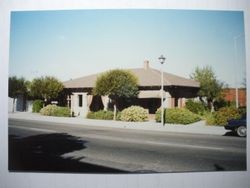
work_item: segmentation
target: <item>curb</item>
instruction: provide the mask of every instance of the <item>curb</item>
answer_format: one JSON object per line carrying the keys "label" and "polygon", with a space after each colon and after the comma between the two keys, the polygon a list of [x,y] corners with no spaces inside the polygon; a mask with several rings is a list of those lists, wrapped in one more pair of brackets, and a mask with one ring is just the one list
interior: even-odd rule
{"label": "curb", "polygon": [[78,117],[72,118],[62,117],[42,116],[38,114],[36,114],[25,112],[17,112],[15,113],[9,113],[9,119],[29,120],[49,122],[80,125],[92,126],[113,128],[130,129],[138,130],[153,131],[167,132],[178,133],[201,134],[218,135],[223,135],[228,131],[223,128],[225,127],[213,126],[206,126],[204,121],[200,121],[192,124],[187,125],[171,124],[166,124],[163,128],[160,123],[152,122],[125,122],[110,120],[100,120],[82,119]]}

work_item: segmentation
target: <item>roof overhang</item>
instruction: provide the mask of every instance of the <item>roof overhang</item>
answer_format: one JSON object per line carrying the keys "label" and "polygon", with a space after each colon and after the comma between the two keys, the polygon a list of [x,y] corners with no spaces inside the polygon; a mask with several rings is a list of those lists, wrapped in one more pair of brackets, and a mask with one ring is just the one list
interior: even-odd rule
{"label": "roof overhang", "polygon": [[[147,98],[161,98],[161,90],[141,90],[140,92],[139,90],[138,98],[142,98],[140,99]],[[164,98],[169,97],[171,97],[169,93],[165,91],[163,91],[163,96]]]}

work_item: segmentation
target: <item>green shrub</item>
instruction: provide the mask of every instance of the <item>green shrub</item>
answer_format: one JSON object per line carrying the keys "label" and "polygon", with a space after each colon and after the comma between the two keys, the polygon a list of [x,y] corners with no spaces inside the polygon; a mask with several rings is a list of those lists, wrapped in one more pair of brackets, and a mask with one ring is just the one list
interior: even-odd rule
{"label": "green shrub", "polygon": [[[160,108],[158,109],[157,110],[155,114],[155,118],[156,122],[161,122],[161,109]],[[166,108],[164,111],[164,116],[166,112]]]}
{"label": "green shrub", "polygon": [[121,119],[121,113],[122,112],[118,111],[116,116],[116,120],[120,121]]}
{"label": "green shrub", "polygon": [[[165,109],[164,112],[164,119],[165,123],[178,124],[188,124],[196,122],[201,120],[201,117],[198,115],[194,113],[193,113],[187,109],[183,108],[171,108],[169,109]],[[160,122],[161,120],[161,109],[158,109],[156,113],[156,114],[155,118],[157,122]]]}
{"label": "green shrub", "polygon": [[93,114],[96,112],[89,111],[87,114],[86,118],[91,119],[95,119],[95,115]]}
{"label": "green shrub", "polygon": [[241,116],[245,116],[247,112],[247,111],[246,107],[239,107],[238,109]]}
{"label": "green shrub", "polygon": [[216,125],[222,126],[226,125],[228,120],[233,119],[239,119],[241,116],[238,109],[234,107],[225,107],[221,108],[217,111],[213,113],[215,126]]}
{"label": "green shrub", "polygon": [[201,102],[197,102],[189,99],[189,101],[188,99],[185,105],[185,108],[192,112],[196,114],[203,115],[205,111],[205,107],[204,106]]}
{"label": "green shrub", "polygon": [[242,115],[238,109],[234,107],[222,107],[224,108],[220,108],[219,110],[212,113],[209,113],[205,115],[206,123],[208,125],[215,125],[222,126],[226,125],[228,120],[233,119],[239,119],[241,116]]}
{"label": "green shrub", "polygon": [[54,115],[54,116],[65,117],[70,117],[71,116],[70,111],[71,110],[67,107],[57,107],[57,109]]}
{"label": "green shrub", "polygon": [[92,119],[97,119],[108,120],[112,120],[113,118],[113,113],[112,111],[108,111],[100,110],[101,111],[93,112],[88,112],[87,117],[87,118]]}
{"label": "green shrub", "polygon": [[120,117],[121,121],[138,122],[142,122],[147,121],[148,117],[148,111],[145,109],[139,106],[133,106],[129,107],[123,110],[122,111],[120,115]]}
{"label": "green shrub", "polygon": [[42,100],[35,100],[32,105],[32,112],[35,113],[39,113],[42,108],[43,108],[43,104],[44,104]]}
{"label": "green shrub", "polygon": [[46,106],[40,110],[40,114],[47,116],[52,116],[52,114],[55,114],[57,107],[56,105],[48,105]]}
{"label": "green shrub", "polygon": [[209,113],[204,114],[204,119],[206,120],[206,124],[209,125],[215,125],[216,124],[214,114],[215,113],[217,112],[210,113],[212,112],[207,112]]}
{"label": "green shrub", "polygon": [[213,104],[214,106],[214,110],[217,111],[221,108],[224,107],[230,106],[230,102],[228,103],[225,99],[221,98],[220,98],[216,100],[215,100]]}
{"label": "green shrub", "polygon": [[47,106],[41,109],[40,112],[42,115],[49,116],[53,116],[66,117],[70,117],[70,109],[66,107],[61,107],[54,105],[47,105]]}

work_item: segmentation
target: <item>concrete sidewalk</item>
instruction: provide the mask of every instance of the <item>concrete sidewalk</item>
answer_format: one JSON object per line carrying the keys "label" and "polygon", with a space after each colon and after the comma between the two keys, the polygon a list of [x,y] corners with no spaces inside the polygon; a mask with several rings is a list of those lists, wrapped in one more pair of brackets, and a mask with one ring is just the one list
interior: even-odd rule
{"label": "concrete sidewalk", "polygon": [[223,135],[228,131],[223,128],[225,127],[217,126],[209,126],[205,125],[205,121],[201,121],[191,124],[187,125],[169,124],[165,124],[165,126],[163,126],[159,123],[153,122],[155,121],[143,122],[127,122],[108,120],[96,120],[86,119],[79,117],[61,117],[43,116],[39,114],[35,113],[23,112],[16,112],[14,113],[9,113],[9,118],[12,119],[16,119],[33,120],[50,122],[61,123],[72,124],[93,126],[106,127],[118,128],[129,129],[143,130],[171,132],[182,133],[204,134],[215,135]]}

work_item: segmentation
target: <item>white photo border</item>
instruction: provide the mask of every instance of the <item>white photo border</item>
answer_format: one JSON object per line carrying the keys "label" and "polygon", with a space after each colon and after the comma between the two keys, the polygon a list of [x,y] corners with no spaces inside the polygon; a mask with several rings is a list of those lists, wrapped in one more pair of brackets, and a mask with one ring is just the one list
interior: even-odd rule
{"label": "white photo border", "polygon": [[[121,187],[135,187],[137,188],[152,187],[156,188],[161,187],[198,187],[212,187],[217,188],[228,187],[250,187],[249,174],[249,146],[247,143],[247,171],[235,172],[205,172],[199,173],[195,172],[185,173],[142,174],[122,175],[83,174],[68,174],[46,173],[10,173],[8,170],[8,104],[7,96],[8,90],[8,65],[9,59],[10,11],[35,10],[56,10],[89,9],[179,9],[206,10],[235,10],[244,12],[245,34],[247,82],[247,88],[249,88],[250,79],[248,70],[250,70],[250,25],[250,2],[247,0],[191,0],[188,1],[184,0],[175,1],[167,0],[141,0],[137,1],[127,0],[122,0],[118,1],[112,0],[34,0],[4,0],[0,2],[0,82],[0,156],[0,184],[2,188],[16,187],[21,188],[50,187],[54,188],[69,187],[100,187],[104,188]],[[249,107],[249,92],[247,92],[247,104]],[[248,109],[247,116],[249,122],[250,113]],[[246,142],[249,143],[249,135]]]}

